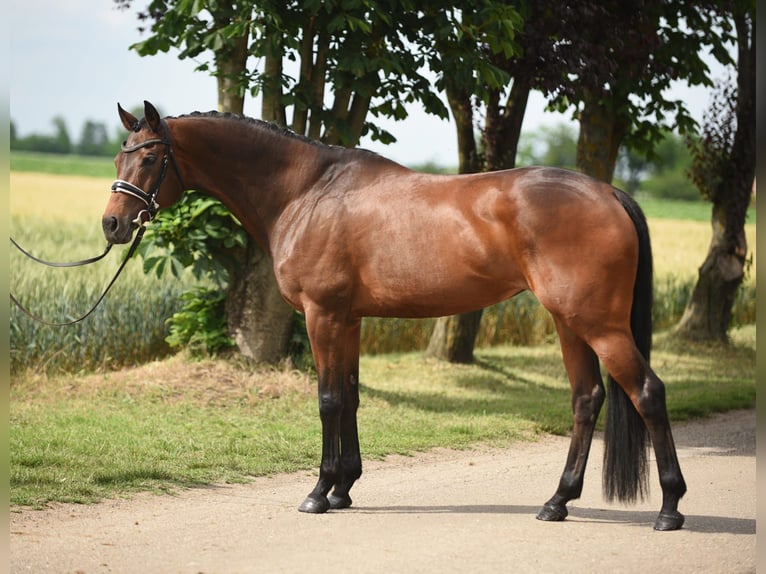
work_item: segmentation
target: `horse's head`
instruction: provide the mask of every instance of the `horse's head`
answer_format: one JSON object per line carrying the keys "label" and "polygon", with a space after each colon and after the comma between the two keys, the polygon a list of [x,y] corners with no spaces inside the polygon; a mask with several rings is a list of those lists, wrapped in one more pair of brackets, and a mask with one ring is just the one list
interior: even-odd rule
{"label": "horse's head", "polygon": [[[123,125],[130,133],[116,157],[117,178],[112,185],[112,193],[102,219],[102,226],[106,239],[111,243],[129,243],[134,229],[153,218],[159,208],[174,204],[183,193],[184,187],[171,148],[170,133],[167,126],[151,103],[145,102],[145,119],[139,120],[118,105],[119,115]],[[168,171],[168,164],[172,164],[173,169]]]}

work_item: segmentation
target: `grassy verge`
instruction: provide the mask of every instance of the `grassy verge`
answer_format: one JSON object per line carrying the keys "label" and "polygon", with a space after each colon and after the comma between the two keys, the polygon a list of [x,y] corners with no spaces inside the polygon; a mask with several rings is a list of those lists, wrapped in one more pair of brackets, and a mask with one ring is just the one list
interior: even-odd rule
{"label": "grassy verge", "polygon": [[24,152],[15,151],[10,154],[10,167],[11,171],[55,174],[60,175],[75,175],[113,179],[115,175],[115,169],[113,158],[86,156]]}
{"label": "grassy verge", "polygon": [[[10,392],[10,504],[42,507],[50,501],[90,502],[140,491],[167,491],[209,483],[245,481],[254,476],[316,467],[319,458],[320,431],[314,383],[307,375],[287,370],[245,370],[221,361],[187,363],[178,357],[126,371],[81,377],[31,377],[14,379]],[[501,446],[545,432],[564,434],[571,428],[569,389],[557,344],[532,347],[501,347],[480,351],[476,365],[458,366],[424,360],[419,353],[363,357],[361,364],[362,402],[359,417],[363,456],[368,459],[392,453],[408,453],[438,446],[464,448],[480,442]],[[679,345],[663,336],[658,337],[653,364],[668,385],[668,404],[672,419],[678,420],[755,405],[755,326],[736,330],[731,347]]]}
{"label": "grassy verge", "polygon": [[[711,219],[712,204],[701,198],[695,201],[689,201],[665,199],[660,199],[644,196],[639,194],[638,201],[641,207],[648,219],[660,219],[683,220],[710,223]],[[755,209],[752,205],[748,211],[747,221],[750,223],[755,223]]]}

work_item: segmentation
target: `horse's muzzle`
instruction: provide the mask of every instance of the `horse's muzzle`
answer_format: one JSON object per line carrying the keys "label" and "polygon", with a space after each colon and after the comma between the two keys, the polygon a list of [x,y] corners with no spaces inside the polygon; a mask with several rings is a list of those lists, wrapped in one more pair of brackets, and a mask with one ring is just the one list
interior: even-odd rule
{"label": "horse's muzzle", "polygon": [[121,244],[128,243],[131,239],[136,225],[127,217],[120,218],[110,215],[105,215],[102,219],[102,228],[106,239],[109,243],[116,244]]}

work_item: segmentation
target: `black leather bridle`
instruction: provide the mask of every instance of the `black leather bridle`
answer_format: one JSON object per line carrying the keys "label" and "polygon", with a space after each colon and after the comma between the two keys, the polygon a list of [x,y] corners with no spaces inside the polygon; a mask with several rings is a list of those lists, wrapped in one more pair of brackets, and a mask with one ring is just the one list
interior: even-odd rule
{"label": "black leather bridle", "polygon": [[[139,228],[126,256],[112,279],[96,302],[88,312],[76,319],[65,322],[49,322],[32,313],[21,304],[11,292],[10,299],[23,313],[34,320],[46,325],[55,326],[66,326],[79,323],[92,314],[105,297],[118,278],[127,263],[133,256],[145,232],[145,224],[151,221],[155,216],[159,208],[156,200],[163,182],[166,176],[168,163],[171,161],[182,188],[184,184],[176,161],[172,152],[169,132],[164,121],[162,123],[166,137],[149,139],[131,146],[124,142],[121,147],[122,153],[132,153],[140,149],[153,145],[160,144],[165,146],[160,172],[150,195],[137,186],[124,180],[116,180],[112,183],[111,192],[130,195],[140,200],[146,205],[146,209],[140,211],[132,222]],[[107,242],[104,252],[98,256],[74,262],[50,262],[34,256],[24,249],[11,237],[9,241],[25,255],[36,262],[53,267],[71,267],[87,265],[100,260],[110,251],[112,244]],[[144,222],[143,214],[147,215],[148,219]]]}
{"label": "black leather bridle", "polygon": [[172,151],[169,132],[164,121],[162,123],[166,137],[149,139],[131,146],[127,146],[127,142],[123,142],[121,149],[122,153],[132,153],[140,149],[158,144],[165,145],[165,152],[162,157],[161,170],[152,192],[148,193],[131,183],[124,180],[115,180],[112,184],[111,189],[112,193],[121,193],[133,196],[145,203],[146,209],[139,212],[134,222],[139,227],[143,227],[144,223],[142,216],[146,212],[149,222],[153,219],[159,208],[156,199],[166,175],[169,161],[172,163],[180,184],[184,188],[183,179]]}

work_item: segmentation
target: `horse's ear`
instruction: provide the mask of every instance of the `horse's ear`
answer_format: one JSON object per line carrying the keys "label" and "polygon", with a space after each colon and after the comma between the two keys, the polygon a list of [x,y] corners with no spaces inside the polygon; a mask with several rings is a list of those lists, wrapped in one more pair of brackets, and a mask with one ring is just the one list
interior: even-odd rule
{"label": "horse's ear", "polygon": [[155,133],[160,133],[161,118],[158,112],[154,106],[148,101],[144,101],[145,109],[145,118],[147,122],[151,128]]}
{"label": "horse's ear", "polygon": [[122,108],[118,102],[118,112],[123,125],[128,131],[136,131],[138,126],[139,122],[134,116]]}

